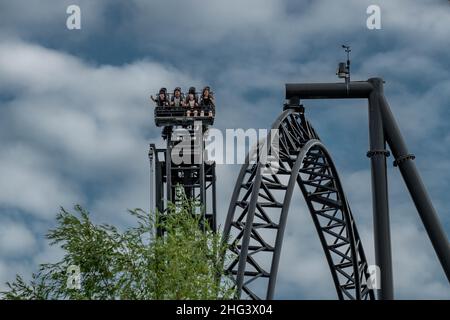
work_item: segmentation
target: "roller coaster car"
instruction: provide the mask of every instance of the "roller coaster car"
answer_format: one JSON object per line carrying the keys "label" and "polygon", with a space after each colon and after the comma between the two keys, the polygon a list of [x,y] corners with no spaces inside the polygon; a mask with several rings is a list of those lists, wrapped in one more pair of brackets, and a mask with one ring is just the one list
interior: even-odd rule
{"label": "roller coaster car", "polygon": [[[213,125],[215,116],[215,109],[206,107],[198,107],[197,110],[199,111],[204,110],[206,116],[186,116],[186,108],[182,107],[155,107],[154,114],[155,123],[157,127],[166,126],[175,126],[192,125],[196,121],[201,121],[205,125]],[[212,110],[214,116],[207,116],[209,110]]]}

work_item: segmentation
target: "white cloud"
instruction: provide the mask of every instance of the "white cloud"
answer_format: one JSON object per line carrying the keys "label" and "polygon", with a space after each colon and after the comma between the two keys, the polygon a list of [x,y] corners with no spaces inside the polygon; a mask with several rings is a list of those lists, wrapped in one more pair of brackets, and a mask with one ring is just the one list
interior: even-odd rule
{"label": "white cloud", "polygon": [[33,249],[35,249],[36,241],[34,236],[32,232],[24,225],[19,223],[6,220],[2,219],[0,225],[0,251],[3,257],[16,257],[25,256],[32,253]]}
{"label": "white cloud", "polygon": [[[0,44],[0,83],[17,97],[2,107],[2,121],[9,130],[5,130],[4,143],[11,146],[0,157],[2,164],[0,170],[2,178],[1,183],[0,201],[4,205],[34,212],[41,216],[51,217],[59,205],[70,205],[77,202],[85,202],[87,196],[78,193],[82,182],[94,186],[98,182],[110,181],[109,194],[121,194],[122,185],[132,185],[131,181],[137,181],[146,175],[146,154],[148,146],[148,135],[159,135],[159,130],[153,130],[152,107],[148,98],[151,89],[156,90],[162,83],[169,88],[181,83],[196,82],[176,71],[151,62],[139,62],[121,67],[91,66],[69,55],[21,42],[9,42]],[[141,199],[147,196],[146,189],[135,190]],[[93,200],[103,204],[111,198],[107,194],[105,199],[100,198]],[[148,205],[140,201],[134,205]]]}
{"label": "white cloud", "polygon": [[7,290],[6,282],[14,282],[16,275],[22,275],[25,280],[30,280],[32,272],[36,272],[36,266],[31,264],[26,260],[12,260],[4,259],[0,258],[0,291]]}
{"label": "white cloud", "polygon": [[9,147],[5,145],[4,150],[0,156],[0,204],[2,207],[19,209],[33,214],[41,218],[49,218],[53,217],[59,205],[70,205],[78,199],[82,199],[82,196],[69,183],[65,183],[63,178],[58,173],[51,170],[52,161],[50,156],[50,163],[47,162],[47,157],[38,150],[18,144],[17,146]]}
{"label": "white cloud", "polygon": [[443,271],[437,263],[437,258],[432,248],[428,238],[424,233],[423,229],[409,223],[392,225],[392,233],[394,268],[394,284],[397,291],[397,297],[405,299],[424,299],[422,298],[433,299],[441,298],[450,299],[450,290]]}

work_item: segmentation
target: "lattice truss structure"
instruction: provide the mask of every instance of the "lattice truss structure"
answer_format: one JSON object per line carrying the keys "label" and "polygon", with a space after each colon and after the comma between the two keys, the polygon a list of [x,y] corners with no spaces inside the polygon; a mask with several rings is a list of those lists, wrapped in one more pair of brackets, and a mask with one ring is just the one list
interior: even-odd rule
{"label": "lattice truss structure", "polygon": [[271,135],[248,154],[246,162],[242,167],[234,190],[224,230],[224,239],[227,243],[227,252],[224,265],[227,276],[233,280],[237,288],[237,298],[248,299],[273,299],[284,233],[293,192],[298,186],[307,204],[327,260],[339,299],[374,299],[374,293],[368,282],[369,276],[367,262],[351,211],[343,191],[339,177],[330,155],[313,128],[304,116],[303,110],[299,108],[286,108],[273,124],[272,129],[278,129],[279,141],[279,159],[275,166],[258,162],[258,151],[263,146],[270,148]]}

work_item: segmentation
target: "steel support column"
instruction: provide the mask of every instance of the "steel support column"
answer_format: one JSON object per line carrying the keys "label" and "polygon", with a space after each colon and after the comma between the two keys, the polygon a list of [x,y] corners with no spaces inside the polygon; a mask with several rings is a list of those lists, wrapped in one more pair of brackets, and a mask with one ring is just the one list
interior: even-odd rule
{"label": "steel support column", "polygon": [[214,231],[217,231],[217,226],[216,215],[217,211],[216,198],[216,169],[215,164],[212,164],[212,211],[213,215],[212,219],[213,219],[212,223],[212,227]]}
{"label": "steel support column", "polygon": [[172,150],[171,141],[171,137],[172,133],[170,132],[167,137],[167,146],[165,159],[166,169],[166,188],[167,192],[166,196],[167,202],[173,201],[172,196],[172,177],[171,179],[172,171],[171,173],[172,161],[171,154]]}
{"label": "steel support column", "polygon": [[391,300],[394,298],[393,291],[393,280],[392,263],[391,242],[389,212],[387,172],[386,157],[387,153],[379,102],[379,98],[383,91],[383,80],[378,78],[368,79],[375,89],[370,93],[369,100],[369,126],[370,150],[368,153],[371,163],[372,189],[373,218],[374,226],[374,240],[376,265],[380,268],[380,282],[381,286],[378,290],[378,299],[383,300]]}
{"label": "steel support column", "polygon": [[447,277],[450,283],[450,248],[447,236],[439,220],[438,216],[420,176],[413,161],[414,156],[409,153],[405,143],[388,103],[383,94],[380,97],[380,108],[383,121],[385,134],[389,145],[395,158],[394,164],[398,166],[424,226]]}

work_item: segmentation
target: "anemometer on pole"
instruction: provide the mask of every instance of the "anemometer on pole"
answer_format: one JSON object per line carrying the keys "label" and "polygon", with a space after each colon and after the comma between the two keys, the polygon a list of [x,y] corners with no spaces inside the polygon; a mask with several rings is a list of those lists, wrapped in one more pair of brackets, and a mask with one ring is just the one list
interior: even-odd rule
{"label": "anemometer on pole", "polygon": [[351,47],[346,45],[342,45],[347,55],[347,59],[346,63],[344,62],[340,62],[338,66],[338,71],[337,69],[336,75],[340,78],[344,78],[345,80],[347,92],[348,93],[349,86],[350,80],[350,57]]}

